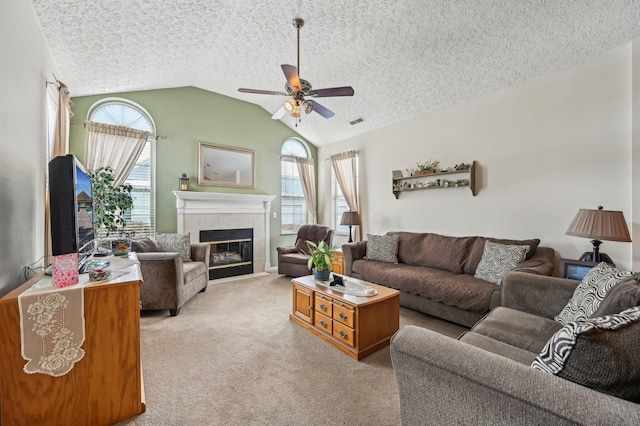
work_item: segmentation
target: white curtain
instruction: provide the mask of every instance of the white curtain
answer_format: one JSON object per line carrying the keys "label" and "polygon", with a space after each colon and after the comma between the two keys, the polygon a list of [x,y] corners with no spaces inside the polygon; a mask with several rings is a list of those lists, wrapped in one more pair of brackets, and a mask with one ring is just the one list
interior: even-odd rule
{"label": "white curtain", "polygon": [[308,210],[311,212],[313,225],[317,223],[317,201],[316,193],[314,160],[312,159],[300,157],[294,157],[297,165],[303,191]]}
{"label": "white curtain", "polygon": [[[339,186],[351,211],[357,211],[361,219],[360,222],[362,223],[362,212],[360,209],[360,204],[357,177],[357,171],[358,151],[354,150],[330,156],[331,163]],[[355,229],[354,241],[360,241],[362,233],[362,224]]]}
{"label": "white curtain", "polygon": [[87,121],[85,124],[86,128],[85,149],[85,167],[93,171],[103,167],[110,167],[114,170],[115,184],[118,185],[123,183],[133,168],[150,136],[150,132],[125,127]]}

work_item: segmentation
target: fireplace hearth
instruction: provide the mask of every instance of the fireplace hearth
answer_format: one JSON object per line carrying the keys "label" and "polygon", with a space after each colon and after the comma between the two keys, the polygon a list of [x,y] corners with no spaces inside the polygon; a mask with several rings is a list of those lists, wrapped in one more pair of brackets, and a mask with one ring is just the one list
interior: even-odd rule
{"label": "fireplace hearth", "polygon": [[200,242],[210,243],[209,279],[216,279],[249,274],[253,273],[253,229],[249,228],[242,229],[206,230],[200,230]]}

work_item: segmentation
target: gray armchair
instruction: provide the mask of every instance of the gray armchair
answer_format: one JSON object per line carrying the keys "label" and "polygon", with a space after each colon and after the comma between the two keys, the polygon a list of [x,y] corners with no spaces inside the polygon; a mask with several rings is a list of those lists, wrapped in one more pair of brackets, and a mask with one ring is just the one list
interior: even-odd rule
{"label": "gray armchair", "polygon": [[278,257],[278,273],[294,277],[310,275],[311,271],[307,268],[308,256],[304,253],[308,253],[309,249],[307,245],[307,241],[312,241],[317,244],[323,240],[330,248],[332,245],[334,231],[327,226],[314,224],[312,225],[304,225],[299,228],[294,246],[281,247],[277,247]]}
{"label": "gray armchair", "polygon": [[208,284],[210,245],[205,243],[191,243],[191,261],[184,261],[178,253],[168,252],[137,252],[144,281],[140,291],[141,305],[141,310],[161,310],[168,309],[171,316],[177,316],[182,306],[199,292],[205,292]]}

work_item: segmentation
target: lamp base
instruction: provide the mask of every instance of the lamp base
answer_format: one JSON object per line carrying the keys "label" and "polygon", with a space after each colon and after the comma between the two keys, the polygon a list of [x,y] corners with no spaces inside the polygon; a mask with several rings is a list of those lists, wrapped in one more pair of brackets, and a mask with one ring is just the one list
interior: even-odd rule
{"label": "lamp base", "polygon": [[581,261],[603,262],[610,263],[608,264],[614,265],[614,264],[611,258],[605,253],[598,253],[597,257],[594,260],[594,253],[590,251],[582,254],[579,259]]}

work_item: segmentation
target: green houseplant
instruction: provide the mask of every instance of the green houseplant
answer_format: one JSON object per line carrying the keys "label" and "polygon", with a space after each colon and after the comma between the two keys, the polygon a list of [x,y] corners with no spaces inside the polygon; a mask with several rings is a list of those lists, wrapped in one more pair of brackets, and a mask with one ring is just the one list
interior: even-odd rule
{"label": "green houseplant", "polygon": [[127,254],[130,247],[130,234],[125,231],[127,223],[124,217],[125,211],[133,207],[133,199],[131,195],[132,186],[128,184],[115,185],[115,178],[113,169],[109,167],[102,167],[89,173],[93,187],[93,223],[99,235],[104,233],[108,238],[112,233],[117,232],[121,238],[112,240],[111,245],[114,250],[114,254],[121,255]]}
{"label": "green houseplant", "polygon": [[309,269],[313,269],[314,278],[324,280],[329,279],[332,266],[331,260],[333,253],[332,249],[328,246],[324,240],[322,240],[317,244],[311,241],[306,241],[309,248],[309,257],[307,265]]}

